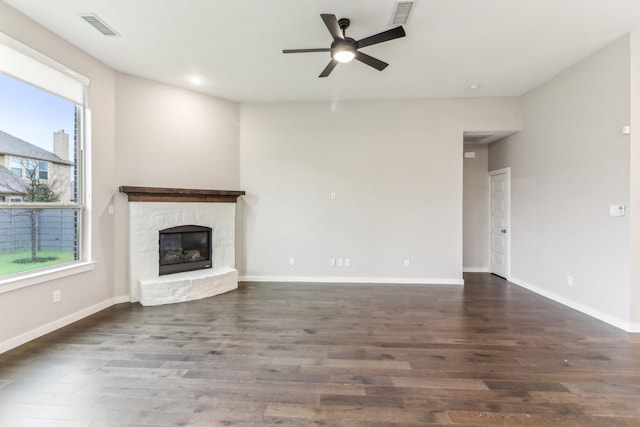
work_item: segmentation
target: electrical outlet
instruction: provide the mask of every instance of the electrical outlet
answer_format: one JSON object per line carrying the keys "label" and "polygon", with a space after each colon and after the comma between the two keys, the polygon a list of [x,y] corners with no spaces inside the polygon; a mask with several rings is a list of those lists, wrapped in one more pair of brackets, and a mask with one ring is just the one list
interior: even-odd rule
{"label": "electrical outlet", "polygon": [[337,262],[338,267],[340,267],[344,266],[344,259],[338,259]]}
{"label": "electrical outlet", "polygon": [[403,264],[405,268],[408,267],[410,267],[410,261],[409,259],[405,259]]}
{"label": "electrical outlet", "polygon": [[295,258],[291,257],[289,260],[289,264],[290,266],[294,266],[295,264]]}
{"label": "electrical outlet", "polygon": [[336,265],[336,260],[335,258],[331,258],[330,261],[330,266],[335,267]]}
{"label": "electrical outlet", "polygon": [[56,303],[57,303],[61,301],[61,291],[59,290],[55,290],[53,293],[53,302]]}
{"label": "electrical outlet", "polygon": [[574,280],[573,281],[573,276],[569,275],[567,275],[566,278],[566,282],[568,286],[573,286]]}
{"label": "electrical outlet", "polygon": [[331,192],[330,195],[330,199],[332,200],[336,200],[336,194],[335,192]]}
{"label": "electrical outlet", "polygon": [[350,259],[351,258],[345,258],[344,261],[344,266],[346,267],[350,267],[351,264]]}

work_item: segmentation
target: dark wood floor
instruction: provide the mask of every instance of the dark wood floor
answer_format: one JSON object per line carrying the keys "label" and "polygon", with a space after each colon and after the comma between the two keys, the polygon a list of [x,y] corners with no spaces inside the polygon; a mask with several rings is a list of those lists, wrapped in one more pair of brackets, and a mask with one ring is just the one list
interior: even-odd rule
{"label": "dark wood floor", "polygon": [[0,356],[0,426],[298,426],[399,427],[445,425],[468,426],[640,426],[640,339],[487,274],[468,274],[464,288],[448,286],[416,286],[309,284],[243,284],[238,291],[201,301],[147,308],[134,304],[121,304]]}

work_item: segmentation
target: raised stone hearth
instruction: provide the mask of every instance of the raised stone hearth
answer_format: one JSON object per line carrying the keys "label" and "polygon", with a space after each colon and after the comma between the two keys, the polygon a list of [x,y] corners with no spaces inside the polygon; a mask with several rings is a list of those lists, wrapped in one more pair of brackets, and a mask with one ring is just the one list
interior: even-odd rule
{"label": "raised stone hearth", "polygon": [[[231,191],[176,189],[145,187],[121,187],[120,191],[129,194],[129,247],[130,267],[129,276],[132,301],[138,301],[143,305],[154,305],[174,303],[214,296],[238,288],[238,273],[235,267],[235,204],[237,197],[245,193],[241,191]],[[159,276],[159,230],[182,225],[198,225],[212,228],[213,252],[212,268]]]}
{"label": "raised stone hearth", "polygon": [[213,296],[233,290],[238,287],[238,272],[233,268],[225,267],[178,273],[151,279],[143,279],[139,281],[140,297],[140,304],[147,306],[181,302],[199,299]]}

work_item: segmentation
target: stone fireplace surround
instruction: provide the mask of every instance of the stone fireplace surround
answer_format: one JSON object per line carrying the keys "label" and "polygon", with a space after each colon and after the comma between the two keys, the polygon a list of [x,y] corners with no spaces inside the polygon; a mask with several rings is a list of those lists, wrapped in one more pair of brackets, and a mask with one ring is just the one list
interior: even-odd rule
{"label": "stone fireplace surround", "polygon": [[[128,195],[129,205],[129,275],[131,299],[147,306],[174,303],[204,298],[230,291],[238,287],[238,273],[235,268],[235,212],[237,197],[246,193],[242,191],[230,191],[121,186],[120,191]],[[212,228],[213,268],[172,274],[160,276],[158,271],[159,257],[159,230],[181,225],[200,225]]]}

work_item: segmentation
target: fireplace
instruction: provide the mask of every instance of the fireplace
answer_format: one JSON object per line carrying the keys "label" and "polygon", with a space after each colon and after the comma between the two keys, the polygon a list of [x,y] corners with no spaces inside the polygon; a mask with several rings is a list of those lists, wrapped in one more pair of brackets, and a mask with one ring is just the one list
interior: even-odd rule
{"label": "fireplace", "polygon": [[240,191],[121,186],[120,191],[127,194],[129,201],[129,277],[132,301],[138,301],[145,306],[183,302],[209,297],[233,290],[238,288],[238,272],[235,268],[235,232],[236,200],[246,192]]}
{"label": "fireplace", "polygon": [[159,231],[159,275],[163,275],[188,271],[204,269],[212,267],[212,228],[194,225],[185,225],[164,229]]}

